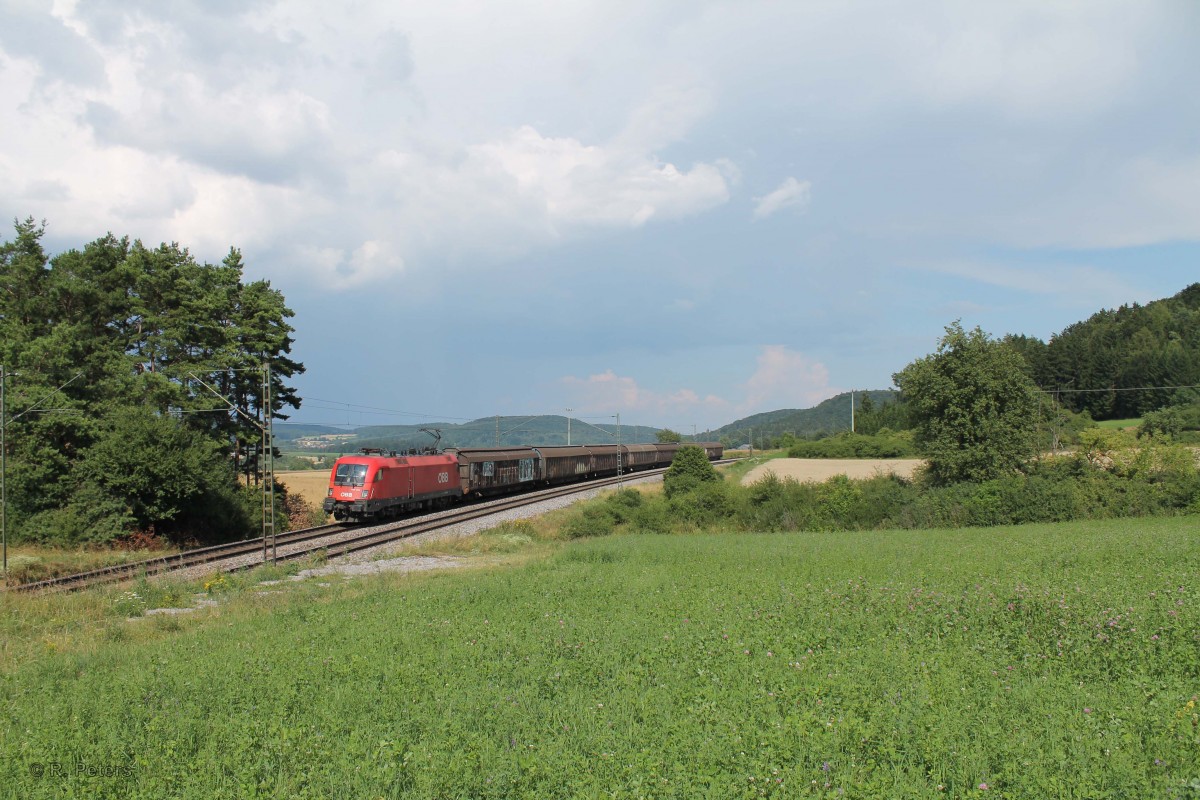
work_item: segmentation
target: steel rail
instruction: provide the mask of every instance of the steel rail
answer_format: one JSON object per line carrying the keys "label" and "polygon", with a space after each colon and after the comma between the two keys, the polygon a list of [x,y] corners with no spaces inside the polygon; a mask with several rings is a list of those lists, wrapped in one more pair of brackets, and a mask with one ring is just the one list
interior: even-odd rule
{"label": "steel rail", "polygon": [[[526,492],[508,497],[489,495],[472,500],[476,505],[456,511],[441,512],[433,519],[402,520],[386,524],[385,528],[334,542],[301,549],[277,556],[276,561],[290,561],[324,551],[328,557],[335,557],[541,501],[620,484],[627,480],[664,474],[668,468],[662,467]],[[265,562],[260,559],[223,569],[218,562],[257,554],[261,550],[263,538],[250,539],[199,548],[172,555],[100,568],[94,570],[9,586],[6,590],[15,592],[72,591],[145,575],[155,575],[208,564],[222,571],[239,571],[260,566]],[[277,545],[288,546],[340,534],[357,527],[352,524],[334,523],[277,535]],[[735,460],[718,460],[716,464],[731,463]]]}
{"label": "steel rail", "polygon": [[[80,573],[59,576],[32,582],[17,584],[7,587],[8,591],[33,592],[51,589],[68,590],[79,589],[103,583],[116,582],[134,576],[158,574],[243,555],[261,549],[262,537],[253,538],[188,550],[181,553],[138,561],[112,565]],[[292,544],[338,533],[353,527],[342,523],[334,523],[277,535],[277,544]]]}
{"label": "steel rail", "polygon": [[[433,519],[399,523],[392,527],[345,539],[328,546],[318,546],[280,555],[278,561],[293,560],[324,551],[327,557],[337,557],[386,544],[391,542],[550,499],[612,486],[632,479],[663,474],[667,468],[657,468],[628,474],[562,486],[509,498],[482,508],[469,508]],[[254,568],[259,563],[238,566],[236,570]]]}

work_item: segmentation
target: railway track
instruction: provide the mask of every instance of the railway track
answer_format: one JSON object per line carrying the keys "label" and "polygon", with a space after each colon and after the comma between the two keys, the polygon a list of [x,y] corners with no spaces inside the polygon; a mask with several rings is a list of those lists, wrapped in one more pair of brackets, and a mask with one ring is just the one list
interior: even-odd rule
{"label": "railway track", "polygon": [[[110,583],[144,575],[154,575],[206,564],[213,564],[228,559],[256,553],[263,550],[263,538],[251,539],[199,548],[168,556],[164,556],[21,584],[9,587],[11,591],[32,592],[50,590],[74,590],[104,583]],[[276,537],[276,545],[291,544],[327,537],[354,528],[350,525],[337,523],[280,534]]]}
{"label": "railway track", "polygon": [[[267,550],[274,550],[274,560],[279,562],[300,559],[322,551],[330,558],[346,555],[401,539],[538,502],[615,485],[636,478],[660,475],[667,470],[662,468],[539,490],[514,496],[482,501],[464,508],[378,525],[355,535],[361,526],[336,523],[277,535],[273,544],[268,537]],[[208,571],[230,572],[252,568],[272,560],[270,555],[263,561],[264,541],[260,538],[252,539],[190,550],[186,552],[8,587],[9,591],[30,592],[53,591],[72,591],[147,575],[158,575],[202,566]]]}

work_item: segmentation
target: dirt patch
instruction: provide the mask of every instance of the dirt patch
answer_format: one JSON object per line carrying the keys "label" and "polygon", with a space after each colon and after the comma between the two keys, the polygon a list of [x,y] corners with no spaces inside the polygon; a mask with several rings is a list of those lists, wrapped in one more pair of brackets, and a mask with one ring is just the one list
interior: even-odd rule
{"label": "dirt patch", "polygon": [[320,567],[300,571],[292,580],[301,580],[308,577],[331,575],[329,574],[352,575],[375,574],[385,572],[401,572],[408,573],[465,566],[466,562],[462,559],[450,557],[414,556],[402,556],[393,558],[371,561],[344,563],[333,563]]}
{"label": "dirt patch", "polygon": [[880,474],[894,474],[904,477],[911,477],[916,468],[925,463],[918,459],[800,459],[786,458],[772,460],[753,469],[742,478],[744,486],[753,483],[771,472],[781,479],[789,478],[802,482],[822,482],[836,475],[844,475],[852,479],[870,478]]}
{"label": "dirt patch", "polygon": [[275,473],[277,482],[286,485],[288,491],[299,495],[305,500],[317,508],[321,507],[327,492],[330,476],[330,470],[322,469],[317,470],[282,471]]}

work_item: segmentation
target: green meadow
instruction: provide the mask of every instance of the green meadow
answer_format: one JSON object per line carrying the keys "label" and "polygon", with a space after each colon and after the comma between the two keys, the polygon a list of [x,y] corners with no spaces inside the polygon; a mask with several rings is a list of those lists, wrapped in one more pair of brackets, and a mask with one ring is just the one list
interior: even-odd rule
{"label": "green meadow", "polygon": [[[325,579],[222,593],[220,604],[181,620],[113,618],[91,622],[107,633],[31,650],[9,662],[0,685],[0,792],[9,797],[225,798],[517,797],[1200,798],[1200,553],[1195,516],[960,530],[846,533],[624,535],[570,542],[512,560],[434,574]],[[7,614],[29,613],[34,600],[5,598]]]}

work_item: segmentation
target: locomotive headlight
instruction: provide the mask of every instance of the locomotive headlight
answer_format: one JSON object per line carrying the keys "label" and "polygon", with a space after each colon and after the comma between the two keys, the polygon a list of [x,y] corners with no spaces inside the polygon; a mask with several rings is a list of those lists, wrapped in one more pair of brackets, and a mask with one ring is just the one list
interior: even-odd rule
{"label": "locomotive headlight", "polygon": [[327,497],[332,497],[334,493],[333,488],[331,487],[327,489]]}
{"label": "locomotive headlight", "polygon": [[360,498],[364,499],[367,498],[369,493],[368,490],[362,490],[361,493]]}

